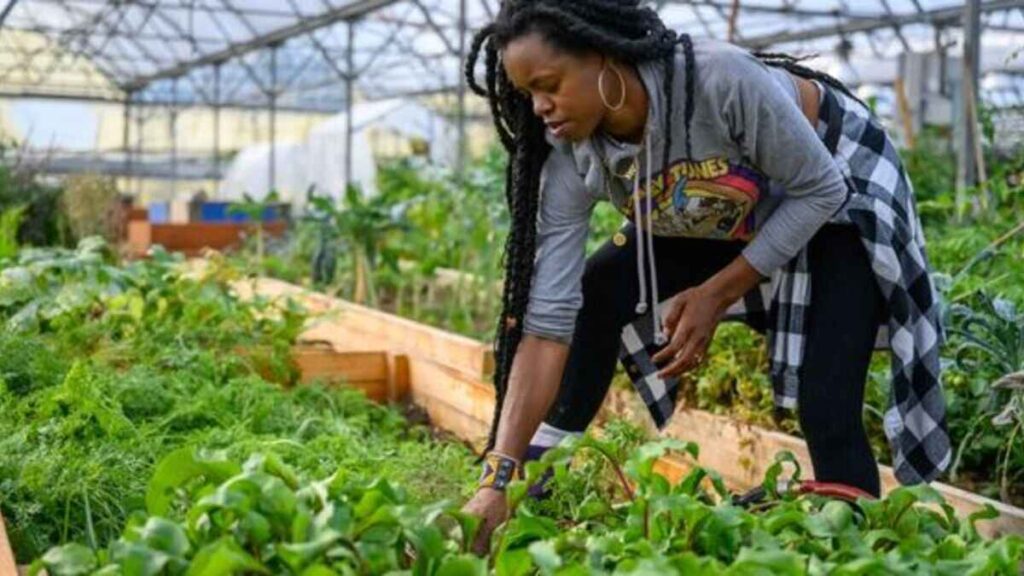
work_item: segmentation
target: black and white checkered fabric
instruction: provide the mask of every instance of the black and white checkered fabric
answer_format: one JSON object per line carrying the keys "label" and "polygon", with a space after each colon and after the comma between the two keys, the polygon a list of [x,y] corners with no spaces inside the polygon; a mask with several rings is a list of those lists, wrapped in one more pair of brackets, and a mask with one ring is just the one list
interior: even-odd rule
{"label": "black and white checkered fabric", "polygon": [[[946,425],[946,408],[940,381],[939,349],[946,337],[941,322],[940,302],[928,271],[924,239],[910,184],[897,151],[879,124],[860,103],[836,91],[825,88],[818,131],[846,178],[850,192],[847,203],[833,221],[857,226],[888,308],[886,322],[879,327],[877,347],[891,350],[891,402],[884,416],[884,428],[891,446],[895,476],[903,484],[933,481],[951,462],[951,447]],[[812,300],[812,285],[805,249],[728,311],[725,319],[742,321],[767,334],[771,357],[771,372],[777,408],[796,408],[805,343],[804,313]],[[650,313],[626,326],[622,331],[620,359],[659,428],[663,427],[675,411],[679,379],[661,380],[651,358],[659,348],[654,343]],[[663,314],[667,300],[658,305],[658,313]]]}

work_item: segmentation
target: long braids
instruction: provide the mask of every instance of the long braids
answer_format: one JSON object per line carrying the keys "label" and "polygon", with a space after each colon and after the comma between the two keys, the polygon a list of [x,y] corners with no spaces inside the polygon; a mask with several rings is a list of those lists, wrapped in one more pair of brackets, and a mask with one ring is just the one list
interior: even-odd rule
{"label": "long braids", "polygon": [[783,53],[765,52],[754,52],[753,55],[769,66],[783,69],[799,77],[810,80],[817,80],[837,90],[866,107],[869,107],[842,82],[829,74],[804,66],[801,62],[805,59]]}
{"label": "long braids", "polygon": [[[470,89],[488,100],[498,137],[509,156],[506,174],[506,198],[511,216],[511,226],[503,252],[505,279],[501,311],[496,328],[494,382],[497,400],[486,451],[493,448],[513,361],[523,334],[523,327],[532,281],[536,244],[536,223],[539,201],[540,173],[551,149],[544,136],[545,126],[533,113],[531,101],[515,89],[501,65],[499,51],[514,39],[535,31],[542,32],[557,48],[578,53],[597,51],[629,64],[661,59],[665,68],[664,92],[667,109],[661,185],[665,186],[672,136],[671,125],[676,46],[681,42],[686,56],[686,123],[687,151],[690,147],[689,127],[694,111],[693,45],[688,36],[679,36],[667,28],[654,10],[640,6],[640,0],[505,0],[494,22],[479,31],[473,39],[464,70]],[[482,52],[484,56],[485,86],[479,86],[474,73]]]}

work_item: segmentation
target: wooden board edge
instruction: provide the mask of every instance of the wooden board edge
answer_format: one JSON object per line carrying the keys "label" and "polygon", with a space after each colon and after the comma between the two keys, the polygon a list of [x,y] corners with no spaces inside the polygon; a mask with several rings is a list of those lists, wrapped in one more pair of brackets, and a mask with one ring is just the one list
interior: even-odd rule
{"label": "wooden board edge", "polygon": [[0,576],[18,576],[19,572],[15,556],[6,530],[6,526],[1,512],[0,514]]}
{"label": "wooden board edge", "polygon": [[493,349],[486,343],[392,314],[315,292],[293,284],[272,278],[259,278],[239,281],[232,286],[242,299],[257,295],[269,298],[292,298],[304,305],[310,312],[324,316],[313,321],[319,331],[328,329],[324,324],[341,326],[351,333],[363,333],[387,340],[393,349],[407,354],[423,356],[430,353],[419,348],[437,348],[450,350],[453,360],[450,366],[464,371],[473,376],[488,377],[494,370]]}
{"label": "wooden board edge", "polygon": [[[495,401],[494,389],[483,382],[465,376],[440,364],[416,358],[409,358],[408,364],[409,368],[410,396],[416,403],[428,398],[448,405],[458,412],[481,422],[489,422],[494,413]],[[443,428],[445,423],[437,423]]]}
{"label": "wooden board edge", "polygon": [[348,352],[331,350],[327,353],[298,348],[293,348],[292,360],[299,370],[304,383],[318,378],[329,381],[342,380],[349,383],[372,382],[380,382],[387,381],[389,373],[387,352],[376,352],[364,351]]}

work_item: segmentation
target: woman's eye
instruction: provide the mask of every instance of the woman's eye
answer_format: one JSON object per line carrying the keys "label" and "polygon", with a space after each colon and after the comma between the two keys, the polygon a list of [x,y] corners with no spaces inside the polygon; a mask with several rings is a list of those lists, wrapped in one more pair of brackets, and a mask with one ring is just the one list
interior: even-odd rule
{"label": "woman's eye", "polygon": [[557,93],[559,87],[559,83],[555,82],[551,82],[540,86],[539,85],[538,90],[549,94],[553,94]]}

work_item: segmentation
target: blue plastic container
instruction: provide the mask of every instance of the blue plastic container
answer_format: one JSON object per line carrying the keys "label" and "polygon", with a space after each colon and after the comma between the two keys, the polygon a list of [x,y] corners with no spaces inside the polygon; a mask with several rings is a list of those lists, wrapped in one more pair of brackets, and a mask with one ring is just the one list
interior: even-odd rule
{"label": "blue plastic container", "polygon": [[148,205],[148,220],[152,223],[168,223],[170,220],[170,202],[155,202]]}
{"label": "blue plastic container", "polygon": [[200,205],[199,218],[201,222],[229,222],[229,209],[232,203],[226,202],[205,202]]}
{"label": "blue plastic container", "polygon": [[[232,207],[235,203],[225,202],[206,202],[201,205],[199,215],[200,221],[207,222],[218,222],[241,223],[250,221],[249,216],[245,213],[233,211]],[[263,222],[269,222],[280,220],[285,218],[285,205],[275,205],[266,207],[263,214]]]}

